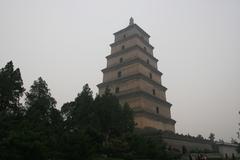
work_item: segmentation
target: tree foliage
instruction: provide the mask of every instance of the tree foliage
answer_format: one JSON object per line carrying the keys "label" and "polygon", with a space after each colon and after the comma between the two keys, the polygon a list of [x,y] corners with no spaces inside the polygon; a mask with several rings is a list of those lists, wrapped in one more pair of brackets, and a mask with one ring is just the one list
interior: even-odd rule
{"label": "tree foliage", "polygon": [[25,107],[27,108],[26,117],[33,123],[44,123],[49,125],[53,125],[58,124],[59,120],[61,120],[60,116],[60,112],[55,108],[56,106],[56,101],[51,95],[50,90],[49,90],[46,82],[40,77],[39,76],[38,80],[34,81],[33,85],[31,86],[30,91],[26,93]]}
{"label": "tree foliage", "polygon": [[155,140],[151,138],[135,134],[134,131],[135,126],[132,109],[126,104],[120,104],[117,98],[107,90],[105,94],[93,97],[93,93],[87,84],[83,86],[82,90],[73,101],[65,103],[62,107],[60,112],[56,107],[56,101],[52,96],[46,82],[41,77],[34,81],[30,89],[26,94],[25,102],[22,106],[19,101],[24,92],[23,83],[19,69],[15,70],[11,61],[5,67],[0,70],[0,159],[9,160],[66,160],[93,159],[99,158],[102,159],[110,158],[131,159],[139,158],[152,159],[167,159],[169,158],[165,150],[165,145],[161,139]]}
{"label": "tree foliage", "polygon": [[203,140],[204,138],[200,133],[199,135],[198,133],[197,138]]}
{"label": "tree foliage", "polygon": [[[25,117],[25,124],[27,124],[26,128],[31,130],[31,132],[28,137],[34,136],[33,140],[37,142],[35,147],[37,148],[36,150],[43,155],[42,159],[53,159],[56,155],[57,154],[58,142],[60,137],[59,133],[61,133],[62,118],[60,112],[60,111],[55,108],[56,104],[56,100],[51,96],[50,90],[49,90],[46,82],[40,77],[38,80],[34,81],[32,87],[31,85],[30,91],[26,93],[25,106],[27,109]],[[36,135],[40,135],[41,136],[36,136]],[[36,158],[35,156],[34,159]]]}
{"label": "tree foliage", "polygon": [[19,136],[16,131],[21,130],[19,129],[18,124],[22,119],[23,114],[22,109],[21,103],[19,101],[24,91],[23,83],[20,72],[19,68],[15,69],[14,68],[12,61],[11,61],[7,63],[5,67],[0,70],[0,159],[8,159],[8,157],[13,157],[14,160],[16,156],[17,158],[20,154],[14,154],[19,150],[13,149],[17,147],[18,146],[14,145],[16,141],[15,137]]}
{"label": "tree foliage", "polygon": [[11,61],[7,63],[5,67],[0,70],[0,112],[16,112],[16,110],[18,110],[20,106],[19,100],[21,96],[22,96],[25,89],[23,87],[23,82],[21,77],[20,70],[19,68],[15,69],[14,68],[12,61]]}
{"label": "tree foliage", "polygon": [[213,142],[214,142],[215,138],[215,134],[214,133],[210,133],[209,138],[210,141]]}
{"label": "tree foliage", "polygon": [[[133,113],[129,106],[126,104],[123,106],[121,106],[117,98],[107,91],[103,96],[97,95],[96,98],[93,98],[91,90],[87,84],[83,86],[83,91],[78,94],[74,101],[70,102],[64,104],[61,110],[62,114],[65,119],[64,123],[65,125],[65,133],[77,137],[78,133],[85,134],[91,134],[86,144],[86,146],[90,144],[94,139],[95,144],[90,146],[96,146],[90,149],[95,151],[95,154],[108,154],[111,152],[116,152],[119,148],[121,146],[127,143],[125,139],[126,135],[132,132],[134,127]],[[92,156],[93,154],[89,152],[88,158]],[[68,146],[71,148],[72,146]]]}
{"label": "tree foliage", "polygon": [[[238,128],[237,135],[238,140],[240,140],[240,121],[238,124]],[[240,153],[240,141],[239,141],[237,149],[237,152]],[[240,117],[240,110],[238,113]]]}

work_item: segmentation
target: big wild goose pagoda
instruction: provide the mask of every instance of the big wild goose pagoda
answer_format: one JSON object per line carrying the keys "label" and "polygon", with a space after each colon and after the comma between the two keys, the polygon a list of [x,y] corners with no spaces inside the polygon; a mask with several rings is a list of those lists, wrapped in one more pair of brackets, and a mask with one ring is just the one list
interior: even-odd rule
{"label": "big wild goose pagoda", "polygon": [[171,103],[168,102],[166,98],[166,92],[167,88],[163,86],[161,81],[162,73],[158,69],[157,63],[158,59],[154,57],[153,52],[154,47],[149,42],[150,35],[143,30],[142,28],[135,24],[133,18],[131,18],[128,27],[114,33],[114,41],[111,45],[111,54],[106,57],[107,61],[107,66],[102,70],[103,74],[103,82],[97,85],[99,89],[99,95],[103,94],[107,88],[119,98],[120,103],[124,103],[127,102],[134,112],[134,118],[137,128],[152,128],[175,132],[175,121],[171,117]]}

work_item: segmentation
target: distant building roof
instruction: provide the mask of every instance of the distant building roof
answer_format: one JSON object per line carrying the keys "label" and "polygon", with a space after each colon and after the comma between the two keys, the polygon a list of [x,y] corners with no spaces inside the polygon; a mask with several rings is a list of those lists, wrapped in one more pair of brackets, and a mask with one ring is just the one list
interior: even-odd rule
{"label": "distant building roof", "polygon": [[237,147],[239,145],[237,144],[230,143],[224,142],[216,142],[216,145],[220,146],[224,146]]}

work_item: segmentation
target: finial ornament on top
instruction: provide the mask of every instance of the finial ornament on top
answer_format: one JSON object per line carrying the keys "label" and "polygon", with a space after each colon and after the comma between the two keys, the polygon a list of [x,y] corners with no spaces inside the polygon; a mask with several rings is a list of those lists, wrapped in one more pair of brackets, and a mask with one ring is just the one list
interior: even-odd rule
{"label": "finial ornament on top", "polygon": [[129,21],[129,25],[133,25],[134,23],[134,19],[131,17]]}

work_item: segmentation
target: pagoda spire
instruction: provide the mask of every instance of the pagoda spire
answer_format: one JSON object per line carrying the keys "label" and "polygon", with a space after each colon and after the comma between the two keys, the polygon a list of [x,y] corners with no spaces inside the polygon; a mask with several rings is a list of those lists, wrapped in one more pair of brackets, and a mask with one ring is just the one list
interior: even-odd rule
{"label": "pagoda spire", "polygon": [[134,19],[131,17],[129,21],[129,25],[133,25],[134,23]]}

